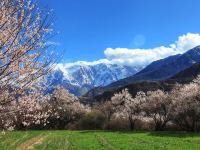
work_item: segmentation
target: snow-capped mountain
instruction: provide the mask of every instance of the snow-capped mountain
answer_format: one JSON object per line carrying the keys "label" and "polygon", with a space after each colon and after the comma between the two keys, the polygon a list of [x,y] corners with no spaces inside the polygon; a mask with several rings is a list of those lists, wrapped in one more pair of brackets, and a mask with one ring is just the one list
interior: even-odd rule
{"label": "snow-capped mountain", "polygon": [[56,68],[47,78],[47,82],[49,89],[50,90],[51,90],[56,86],[62,86],[69,90],[72,93],[79,96],[80,95],[84,94],[89,90],[95,87],[101,86],[105,86],[113,82],[130,76],[133,75],[142,69],[141,67],[131,67],[123,65],[120,65],[102,62],[96,63],[91,63],[91,64],[83,62],[76,62],[78,63],[66,64],[58,64]]}

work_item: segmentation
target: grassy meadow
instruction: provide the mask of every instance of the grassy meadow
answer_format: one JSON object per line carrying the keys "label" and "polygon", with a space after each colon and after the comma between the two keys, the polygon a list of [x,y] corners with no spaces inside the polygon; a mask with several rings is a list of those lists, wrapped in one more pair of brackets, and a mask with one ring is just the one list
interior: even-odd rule
{"label": "grassy meadow", "polygon": [[159,132],[121,132],[87,131],[61,131],[22,131],[6,132],[5,134],[1,134],[0,139],[0,150],[25,150],[29,149],[42,150],[142,150],[142,149],[146,150],[157,149],[186,150],[190,149],[195,150],[200,150],[200,134],[179,133]]}

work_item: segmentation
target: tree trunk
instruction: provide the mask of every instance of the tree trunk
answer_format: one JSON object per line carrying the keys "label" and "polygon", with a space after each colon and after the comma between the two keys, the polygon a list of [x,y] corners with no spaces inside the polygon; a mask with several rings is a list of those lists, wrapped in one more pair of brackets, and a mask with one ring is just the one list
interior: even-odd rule
{"label": "tree trunk", "polygon": [[163,131],[165,126],[165,124],[159,123],[155,123],[155,131]]}
{"label": "tree trunk", "polygon": [[132,120],[134,119],[130,116],[129,115],[129,120],[130,130],[134,130],[135,126],[135,121]]}

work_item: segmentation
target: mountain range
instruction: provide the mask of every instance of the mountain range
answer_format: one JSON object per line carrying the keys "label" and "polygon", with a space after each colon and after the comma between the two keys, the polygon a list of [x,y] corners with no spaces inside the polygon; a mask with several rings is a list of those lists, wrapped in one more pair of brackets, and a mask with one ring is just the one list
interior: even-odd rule
{"label": "mountain range", "polygon": [[172,56],[156,61],[153,62],[143,69],[137,73],[131,76],[118,81],[114,82],[107,86],[105,87],[108,88],[117,87],[121,87],[131,83],[145,81],[157,81],[167,79],[171,77],[181,71],[189,67],[198,62],[200,62],[200,46],[198,46],[194,48],[189,50],[186,52],[185,53]]}
{"label": "mountain range", "polygon": [[[182,71],[192,66],[196,63],[200,63],[200,46],[198,46],[186,52],[186,53],[170,56],[166,58],[159,60],[153,62],[144,68],[136,66],[132,67],[124,65],[112,64],[107,62],[103,62],[88,64],[84,62],[80,62],[68,65],[59,65],[51,74],[47,76],[47,82],[49,93],[57,86],[62,86],[69,90],[72,93],[78,96],[81,96],[93,98],[109,92],[110,91],[117,91],[127,86],[141,87],[140,90],[144,85],[148,88],[148,84],[151,88],[153,83],[155,88],[161,86],[160,83],[164,82],[168,84],[170,82],[165,82],[166,80],[171,81],[176,81],[175,76]],[[192,74],[192,71],[188,71],[187,70],[188,74]]]}
{"label": "mountain range", "polygon": [[129,77],[119,80],[108,85],[103,87],[98,87],[91,90],[84,96],[86,97],[90,97],[88,98],[98,100],[103,99],[108,99],[115,93],[125,88],[129,89],[131,94],[134,95],[139,91],[144,91],[160,89],[168,90],[172,88],[176,83],[187,83],[193,80],[200,72],[200,46],[198,46],[182,54],[180,54],[172,56],[153,62],[143,69],[137,73]]}
{"label": "mountain range", "polygon": [[91,89],[95,87],[98,87],[105,86],[113,82],[127,77],[132,75],[136,73],[142,69],[141,67],[132,67],[124,65],[120,65],[108,63],[105,63],[101,62],[92,64],[88,64],[84,62],[79,62],[74,64],[66,65],[58,65],[54,71],[49,75],[47,77],[47,83],[49,92],[50,92],[57,86],[62,86],[67,89],[72,93],[78,96],[82,95],[89,91]]}
{"label": "mountain range", "polygon": [[110,89],[106,89],[102,87],[100,88],[95,88],[89,91],[85,96],[79,98],[84,103],[89,104],[93,104],[94,102],[98,102],[108,100],[116,93],[120,92],[123,89],[128,89],[130,93],[134,97],[137,93],[137,92],[141,91],[145,92],[150,91],[154,91],[160,89],[164,90],[165,91],[170,91],[177,83],[180,84],[185,84],[189,83],[194,79],[200,74],[200,63],[196,63],[191,66],[181,71],[175,75],[165,80],[155,81],[144,81],[128,84],[122,87],[117,87]]}

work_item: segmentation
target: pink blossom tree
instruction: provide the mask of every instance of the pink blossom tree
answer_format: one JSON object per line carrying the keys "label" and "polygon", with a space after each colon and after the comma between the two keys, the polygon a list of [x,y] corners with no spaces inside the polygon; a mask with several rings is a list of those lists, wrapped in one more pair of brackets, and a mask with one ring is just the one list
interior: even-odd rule
{"label": "pink blossom tree", "polygon": [[[1,128],[13,128],[17,123],[13,123],[20,120],[24,125],[28,125],[39,122],[45,119],[47,115],[43,112],[42,100],[46,101],[45,96],[41,98],[41,95],[37,95],[42,92],[40,90],[38,94],[38,90],[33,91],[33,86],[38,82],[39,78],[47,74],[51,70],[54,65],[54,60],[50,57],[51,55],[49,47],[51,45],[47,45],[48,40],[53,34],[51,27],[52,17],[51,13],[38,7],[37,3],[33,0],[2,0],[0,3],[0,95],[1,99],[0,100]],[[20,119],[17,115],[17,113],[21,115]]]}
{"label": "pink blossom tree", "polygon": [[83,105],[79,102],[78,98],[72,94],[71,94],[65,89],[61,87],[57,87],[54,91],[51,97],[50,104],[52,108],[52,115],[50,118],[50,126],[54,128],[65,128],[68,124],[76,121],[82,117],[89,109],[88,109]]}
{"label": "pink blossom tree", "polygon": [[171,119],[171,115],[172,101],[169,96],[168,93],[166,93],[161,90],[156,90],[158,91],[151,91],[147,92],[146,97],[146,102],[142,105],[143,109],[146,114],[146,116],[152,118],[154,120],[155,126],[155,130],[164,130],[164,129],[166,125]]}
{"label": "pink blossom tree", "polygon": [[172,97],[174,99],[173,114],[175,123],[177,123],[182,129],[196,132],[197,131],[200,129],[200,92],[199,94],[200,88],[200,76],[198,76],[194,81],[189,84],[188,84],[181,86],[174,91]]}
{"label": "pink blossom tree", "polygon": [[129,121],[130,128],[132,131],[135,127],[135,122],[139,119],[140,119],[142,115],[141,114],[142,110],[141,109],[142,104],[145,102],[145,93],[141,92],[138,92],[135,98],[132,98],[131,94],[129,93],[127,89],[125,89],[120,92],[115,94],[111,99],[113,105],[118,111],[118,113],[121,113],[127,117]]}

